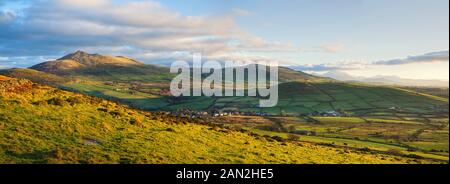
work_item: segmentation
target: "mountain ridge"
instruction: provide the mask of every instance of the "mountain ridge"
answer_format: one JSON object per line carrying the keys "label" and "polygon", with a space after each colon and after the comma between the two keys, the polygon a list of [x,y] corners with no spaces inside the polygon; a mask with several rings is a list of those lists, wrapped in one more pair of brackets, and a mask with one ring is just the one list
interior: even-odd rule
{"label": "mountain ridge", "polygon": [[449,81],[433,79],[412,79],[404,78],[396,76],[389,76],[379,75],[371,77],[364,77],[354,76],[342,71],[332,71],[322,74],[318,74],[319,76],[332,78],[338,80],[346,82],[361,82],[370,84],[375,85],[392,85],[407,86],[430,87],[449,87]]}
{"label": "mountain ridge", "polygon": [[66,71],[81,69],[85,68],[105,65],[122,66],[129,66],[144,65],[144,64],[135,60],[126,57],[120,56],[106,56],[98,54],[90,54],[80,50],[73,53],[64,56],[56,60],[40,63],[29,68],[40,71],[52,73],[62,73]]}
{"label": "mountain ridge", "polygon": [[[29,68],[31,69],[47,73],[67,76],[68,75],[88,75],[92,77],[96,76],[105,76],[118,74],[123,75],[127,74],[130,75],[160,75],[164,73],[170,74],[169,67],[156,65],[148,64],[123,56],[108,56],[97,54],[90,54],[79,50],[74,53],[68,54],[54,61],[49,61],[37,64]],[[282,82],[301,81],[322,80],[329,80],[331,79],[312,75],[301,71],[297,71],[286,67],[279,66],[279,80]]]}

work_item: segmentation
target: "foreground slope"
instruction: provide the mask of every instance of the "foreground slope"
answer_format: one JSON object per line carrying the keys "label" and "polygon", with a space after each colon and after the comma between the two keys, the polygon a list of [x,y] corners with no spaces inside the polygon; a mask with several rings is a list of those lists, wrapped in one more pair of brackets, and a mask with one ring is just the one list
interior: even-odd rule
{"label": "foreground slope", "polygon": [[51,87],[38,85],[26,80],[22,80],[0,77],[0,163],[427,163],[431,161],[341,148],[316,145],[307,143],[276,141],[272,139],[226,129],[191,123],[186,119],[177,119],[166,116],[133,110],[121,105],[101,99],[63,91]]}

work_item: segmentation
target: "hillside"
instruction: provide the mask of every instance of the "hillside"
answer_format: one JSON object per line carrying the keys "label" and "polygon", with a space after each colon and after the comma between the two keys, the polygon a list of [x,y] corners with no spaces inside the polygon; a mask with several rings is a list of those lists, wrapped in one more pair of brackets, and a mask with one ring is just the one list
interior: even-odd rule
{"label": "hillside", "polygon": [[275,138],[257,136],[232,130],[193,123],[187,119],[180,119],[158,114],[134,110],[121,105],[97,98],[59,90],[51,87],[35,84],[27,80],[22,80],[0,77],[0,142],[0,163],[420,163],[428,163],[432,160],[415,159],[397,156],[336,147],[322,146],[314,144],[301,142],[288,142]]}
{"label": "hillside", "polygon": [[70,79],[49,73],[42,72],[35,70],[31,69],[17,68],[13,68],[15,69],[1,70],[0,69],[0,74],[5,75],[16,78],[28,79],[32,81],[37,83],[55,86],[57,86],[70,82]]}
{"label": "hillside", "polygon": [[330,78],[314,76],[315,75],[308,74],[304,72],[294,70],[289,68],[283,67],[279,67],[279,78],[280,82],[284,82],[301,81],[305,82],[306,81],[331,81],[332,79]]}

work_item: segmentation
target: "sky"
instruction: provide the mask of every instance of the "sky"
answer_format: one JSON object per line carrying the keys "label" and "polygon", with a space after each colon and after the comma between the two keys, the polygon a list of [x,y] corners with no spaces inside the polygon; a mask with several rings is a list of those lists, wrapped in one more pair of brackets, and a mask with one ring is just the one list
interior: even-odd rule
{"label": "sky", "polygon": [[259,0],[160,0],[39,0],[35,1],[17,0],[0,0],[0,68],[27,67],[40,62],[57,58],[77,50],[110,55],[124,55],[151,64],[169,63],[176,60],[191,60],[191,53],[200,52],[206,59],[217,60],[261,60],[274,61],[312,73],[323,73],[335,70],[344,71],[353,75],[368,77],[382,75],[416,79],[449,79],[449,0],[443,0]]}

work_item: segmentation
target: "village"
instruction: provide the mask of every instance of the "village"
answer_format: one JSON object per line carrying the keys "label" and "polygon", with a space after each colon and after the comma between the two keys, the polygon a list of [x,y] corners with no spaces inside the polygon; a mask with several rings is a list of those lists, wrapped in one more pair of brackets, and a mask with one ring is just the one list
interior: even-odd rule
{"label": "village", "polygon": [[[242,112],[234,108],[222,109],[215,109],[204,111],[199,111],[191,110],[186,108],[184,109],[180,109],[173,111],[168,111],[164,112],[168,115],[171,115],[177,117],[185,118],[189,118],[193,119],[205,117],[211,118],[231,116],[250,116],[267,117],[286,116],[290,116],[288,115],[283,115],[277,114],[279,115],[270,114],[266,112]],[[347,116],[343,113],[335,111],[331,111],[319,112],[315,111],[315,112],[309,114],[305,114],[305,116],[328,117],[342,117]]]}

